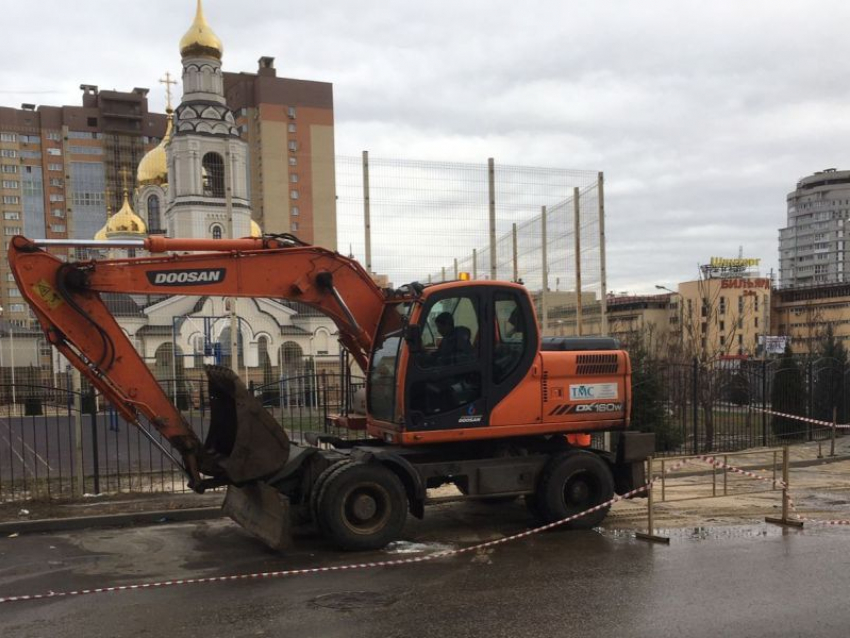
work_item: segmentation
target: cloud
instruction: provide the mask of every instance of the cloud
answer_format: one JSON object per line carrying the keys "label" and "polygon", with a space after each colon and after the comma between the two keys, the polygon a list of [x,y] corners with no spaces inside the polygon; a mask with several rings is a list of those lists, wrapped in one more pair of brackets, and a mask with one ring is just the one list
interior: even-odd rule
{"label": "cloud", "polygon": [[[654,284],[694,278],[695,264],[717,254],[761,257],[766,270],[777,264],[777,230],[786,224],[785,198],[800,177],[826,167],[848,167],[850,86],[846,81],[850,2],[822,1],[815,12],[806,2],[656,0],[648,4],[620,1],[525,3],[475,0],[416,3],[329,0],[319,3],[205,0],[207,17],[225,45],[225,69],[253,71],[260,55],[276,56],[279,75],[334,82],[337,151],[352,156],[367,148],[375,156],[485,162],[488,156],[509,164],[601,170],[605,173],[610,288],[652,292]],[[46,0],[38,3],[13,3],[4,8],[4,50],[17,52],[0,69],[0,103],[16,107],[22,102],[78,104],[80,82],[124,90],[137,86],[150,86],[152,108],[163,109],[165,98],[157,81],[166,70],[179,71],[177,43],[190,22],[195,4],[189,0],[150,0],[145,3]]]}

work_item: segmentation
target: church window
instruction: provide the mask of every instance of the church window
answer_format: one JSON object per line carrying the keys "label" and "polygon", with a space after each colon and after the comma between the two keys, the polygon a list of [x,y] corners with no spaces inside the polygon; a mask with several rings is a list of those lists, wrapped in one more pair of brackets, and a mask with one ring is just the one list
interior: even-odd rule
{"label": "church window", "polygon": [[221,239],[222,237],[222,228],[221,226],[217,224],[212,227],[212,238],[215,239]]}
{"label": "church window", "polygon": [[161,230],[160,215],[160,205],[159,198],[155,195],[150,195],[147,200],[148,224],[149,232],[155,233]]}
{"label": "church window", "polygon": [[202,165],[204,169],[203,176],[203,181],[204,195],[211,197],[224,197],[224,164],[221,155],[211,152],[204,155]]}

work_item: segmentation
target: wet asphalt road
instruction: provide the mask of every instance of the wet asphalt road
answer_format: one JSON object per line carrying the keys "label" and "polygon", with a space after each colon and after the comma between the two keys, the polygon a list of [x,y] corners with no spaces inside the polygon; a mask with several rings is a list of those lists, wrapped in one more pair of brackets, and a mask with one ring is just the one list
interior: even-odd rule
{"label": "wet asphalt road", "polygon": [[[799,532],[756,523],[752,526],[674,530],[670,547],[647,544],[621,532],[549,532],[487,551],[417,565],[292,577],[272,580],[206,584],[0,605],[0,634],[3,638],[130,636],[203,636],[207,637],[310,636],[448,637],[619,636],[847,636],[850,629],[850,551],[850,529],[813,527]],[[383,552],[355,555],[338,553],[314,538],[301,538],[296,549],[284,555],[272,554],[225,520],[190,524],[165,524],[153,527],[102,530],[0,539],[0,596],[163,580],[328,565],[417,555]],[[429,547],[469,545],[523,529],[527,521],[523,508],[464,504],[437,506],[427,522],[412,522],[405,531],[408,539]]]}

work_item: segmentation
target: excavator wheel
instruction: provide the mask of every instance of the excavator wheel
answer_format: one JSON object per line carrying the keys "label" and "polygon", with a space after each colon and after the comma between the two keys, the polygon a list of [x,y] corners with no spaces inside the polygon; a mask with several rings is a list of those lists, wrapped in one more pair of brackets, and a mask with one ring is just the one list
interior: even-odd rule
{"label": "excavator wheel", "polygon": [[[548,463],[541,476],[530,509],[545,523],[556,522],[606,502],[614,497],[614,485],[612,473],[606,463],[593,453],[577,450],[573,450],[555,455]],[[610,505],[563,525],[569,529],[589,529],[600,524],[610,510]]]}
{"label": "excavator wheel", "polygon": [[401,481],[391,470],[377,463],[349,462],[339,467],[326,478],[319,493],[317,505],[317,522],[324,535],[342,550],[353,551],[376,550],[398,538],[403,529],[407,514],[407,496]]}
{"label": "excavator wheel", "polygon": [[350,459],[344,459],[336,462],[327,467],[318,477],[310,489],[309,508],[311,518],[321,533],[326,535],[326,531],[321,526],[321,518],[319,515],[319,498],[322,488],[329,477],[342,467],[350,463]]}

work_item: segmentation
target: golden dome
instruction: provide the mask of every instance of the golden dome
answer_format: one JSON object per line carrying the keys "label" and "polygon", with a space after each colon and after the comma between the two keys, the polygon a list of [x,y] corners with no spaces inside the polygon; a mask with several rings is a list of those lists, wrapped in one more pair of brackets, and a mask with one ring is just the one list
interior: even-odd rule
{"label": "golden dome", "polygon": [[125,189],[123,203],[120,210],[108,219],[105,229],[107,235],[118,234],[146,234],[147,230],[145,222],[133,211],[129,201],[128,193]]}
{"label": "golden dome", "polygon": [[137,182],[140,187],[150,185],[162,186],[167,184],[168,178],[166,147],[171,143],[173,124],[173,115],[169,111],[167,122],[167,128],[164,136],[160,144],[146,153],[139,165],[137,173]]}
{"label": "golden dome", "polygon": [[257,222],[252,219],[250,222],[250,238],[261,238],[263,235],[261,228]]}
{"label": "golden dome", "polygon": [[196,15],[194,21],[180,42],[181,57],[203,56],[221,59],[223,52],[223,47],[222,43],[209,26],[204,16],[201,0],[198,0]]}
{"label": "golden dome", "polygon": [[107,232],[107,225],[104,225],[94,236],[94,240],[96,240],[100,241],[108,239],[106,234]]}

